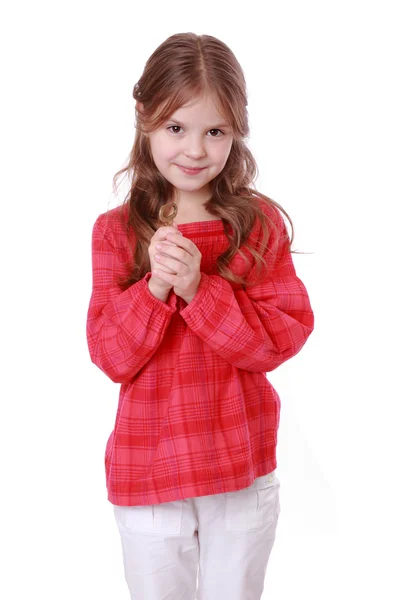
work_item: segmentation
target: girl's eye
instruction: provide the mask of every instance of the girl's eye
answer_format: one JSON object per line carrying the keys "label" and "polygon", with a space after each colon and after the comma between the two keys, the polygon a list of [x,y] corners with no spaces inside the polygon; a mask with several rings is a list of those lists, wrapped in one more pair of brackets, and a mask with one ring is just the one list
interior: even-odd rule
{"label": "girl's eye", "polygon": [[166,128],[171,131],[173,133],[179,133],[181,129],[181,127],[180,126],[172,125],[174,126],[170,126]]}
{"label": "girl's eye", "polygon": [[[180,133],[182,131],[182,127],[176,125],[172,125],[167,127],[167,129],[172,132],[170,133],[176,134]],[[220,129],[212,129],[207,133],[212,137],[219,137],[224,134],[223,133]]]}
{"label": "girl's eye", "polygon": [[210,133],[212,137],[220,137],[218,136],[223,135],[223,133],[220,129],[213,129],[208,132]]}

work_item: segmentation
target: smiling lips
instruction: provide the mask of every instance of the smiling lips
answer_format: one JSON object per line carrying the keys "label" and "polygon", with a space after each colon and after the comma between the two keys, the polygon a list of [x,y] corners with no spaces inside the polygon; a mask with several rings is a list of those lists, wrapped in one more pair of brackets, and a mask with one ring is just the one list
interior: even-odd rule
{"label": "smiling lips", "polygon": [[201,168],[190,168],[179,165],[175,165],[177,166],[185,173],[189,175],[195,175],[201,172],[205,167]]}

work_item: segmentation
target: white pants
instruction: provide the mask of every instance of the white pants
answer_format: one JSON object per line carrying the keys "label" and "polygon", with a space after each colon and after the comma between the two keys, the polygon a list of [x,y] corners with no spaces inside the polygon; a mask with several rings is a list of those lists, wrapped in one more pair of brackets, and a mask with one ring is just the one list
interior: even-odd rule
{"label": "white pants", "polygon": [[121,536],[125,574],[132,600],[260,600],[264,586],[264,580],[268,561],[274,542],[277,523],[280,510],[279,499],[279,482],[274,473],[257,478],[251,486],[239,491],[199,497],[147,506],[114,506],[115,515]]}

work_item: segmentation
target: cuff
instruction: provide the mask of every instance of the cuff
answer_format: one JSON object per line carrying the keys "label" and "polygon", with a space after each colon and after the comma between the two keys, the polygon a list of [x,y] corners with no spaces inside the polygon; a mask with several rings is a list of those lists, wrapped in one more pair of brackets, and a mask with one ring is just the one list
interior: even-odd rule
{"label": "cuff", "polygon": [[188,325],[193,329],[200,327],[203,322],[208,319],[215,310],[222,295],[224,295],[224,289],[226,285],[230,287],[220,276],[210,276],[202,273],[200,283],[196,294],[192,300],[180,313]]}

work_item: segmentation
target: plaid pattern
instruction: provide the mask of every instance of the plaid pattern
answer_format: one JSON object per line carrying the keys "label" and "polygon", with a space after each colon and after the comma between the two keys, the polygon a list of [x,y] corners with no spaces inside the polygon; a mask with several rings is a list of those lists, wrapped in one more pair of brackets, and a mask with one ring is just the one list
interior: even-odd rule
{"label": "plaid pattern", "polygon": [[[271,235],[269,246],[279,242],[279,249],[273,262],[266,251],[269,276],[261,276],[255,285],[244,290],[240,285],[231,284],[215,273],[216,259],[228,246],[221,220],[179,225],[180,231],[197,245],[202,254],[201,279],[197,294],[189,305],[171,292],[167,304],[157,300],[148,290],[149,273],[122,293],[116,282],[117,277],[127,273],[130,255],[127,236],[116,208],[100,215],[94,224],[92,242],[93,288],[88,311],[87,336],[91,360],[113,381],[121,384],[115,424],[106,446],[105,459],[108,499],[115,505],[147,505],[238,490],[251,485],[255,479],[276,469],[276,448],[281,400],[265,375],[299,352],[313,329],[313,315],[306,289],[296,275],[291,256],[287,251],[285,226],[278,212],[267,209],[279,225],[279,233]],[[254,276],[254,262],[245,251],[242,256],[237,253],[230,267],[237,273]],[[250,240],[256,244],[262,234],[259,224],[254,227]]]}

